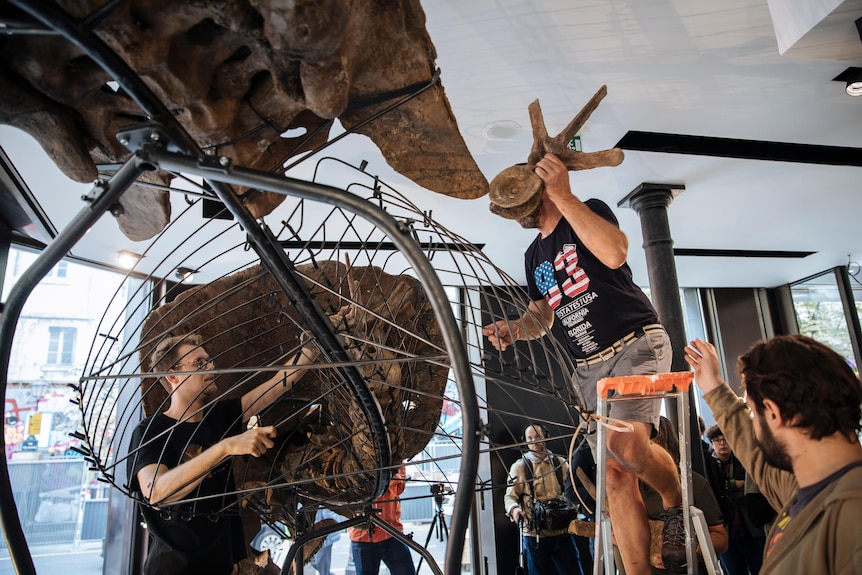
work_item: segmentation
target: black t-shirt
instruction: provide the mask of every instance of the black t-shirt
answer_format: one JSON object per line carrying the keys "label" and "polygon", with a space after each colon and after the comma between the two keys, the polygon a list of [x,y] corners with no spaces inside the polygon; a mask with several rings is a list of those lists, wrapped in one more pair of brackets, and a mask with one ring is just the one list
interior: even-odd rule
{"label": "black t-shirt", "polygon": [[[633,281],[631,271],[627,263],[615,270],[607,267],[584,246],[565,218],[561,218],[555,230],[546,238],[537,237],[525,253],[525,263],[529,297],[534,300],[545,299],[553,310],[565,336],[564,340],[573,358],[584,358],[602,350],[637,328],[658,322],[657,313],[643,291]],[[617,220],[608,206],[600,200],[591,199],[584,202],[592,211],[617,226]]]}
{"label": "black t-shirt", "polygon": [[[159,510],[142,503],[141,508],[151,536],[143,573],[163,575],[208,573],[213,575],[230,574],[233,564],[245,558],[245,543],[236,504],[235,486],[232,470],[232,460],[228,459],[212,470],[198,487],[177,503],[163,505]],[[127,462],[131,491],[141,494],[137,479],[137,472],[151,464],[160,463],[172,468],[194,457],[222,439],[242,432],[241,399],[219,401],[205,412],[201,422],[181,423],[163,414],[157,414],[140,422],[133,431],[130,446],[130,456]]]}

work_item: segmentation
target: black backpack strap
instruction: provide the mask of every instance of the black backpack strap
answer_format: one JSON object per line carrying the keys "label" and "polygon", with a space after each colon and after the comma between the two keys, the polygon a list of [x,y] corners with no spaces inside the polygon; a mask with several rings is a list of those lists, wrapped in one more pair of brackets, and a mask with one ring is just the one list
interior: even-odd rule
{"label": "black backpack strap", "polygon": [[562,462],[559,457],[549,452],[550,457],[552,458],[553,468],[557,479],[561,497],[564,497],[565,493],[565,485],[563,481],[562,474]]}
{"label": "black backpack strap", "polygon": [[532,464],[526,457],[527,456],[522,456],[522,460],[524,464],[529,486],[531,499],[535,500],[534,488],[533,483],[535,478],[533,473]]}

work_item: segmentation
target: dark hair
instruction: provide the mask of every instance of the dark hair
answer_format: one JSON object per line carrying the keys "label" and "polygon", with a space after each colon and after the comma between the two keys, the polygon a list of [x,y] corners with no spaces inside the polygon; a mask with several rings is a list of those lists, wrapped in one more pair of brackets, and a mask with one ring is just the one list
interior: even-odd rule
{"label": "dark hair", "polygon": [[709,441],[713,441],[716,438],[724,435],[718,425],[711,425],[706,432],[706,436]]}
{"label": "dark hair", "polygon": [[843,357],[827,346],[803,335],[778,336],[759,342],[739,358],[738,369],[748,396],[758,413],[763,414],[765,398],[775,402],[784,418],[794,426],[805,430],[810,438],[815,440],[838,433],[847,436],[850,441],[858,441],[857,434],[860,428],[860,407],[862,403],[862,385]]}
{"label": "dark hair", "polygon": [[522,435],[522,441],[526,442],[526,432],[531,426],[535,429],[540,430],[543,437],[543,439],[547,439],[550,435],[548,429],[543,424],[539,423],[530,423],[524,427]]}
{"label": "dark hair", "polygon": [[678,432],[667,417],[661,415],[656,437],[652,440],[669,452],[678,467],[680,460],[680,448]]}

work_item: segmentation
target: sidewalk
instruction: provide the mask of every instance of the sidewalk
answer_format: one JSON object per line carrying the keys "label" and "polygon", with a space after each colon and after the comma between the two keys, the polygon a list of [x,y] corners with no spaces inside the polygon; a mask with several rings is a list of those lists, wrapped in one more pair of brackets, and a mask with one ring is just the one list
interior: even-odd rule
{"label": "sidewalk", "polygon": [[[82,543],[77,550],[71,545],[39,546],[31,549],[34,564],[37,573],[46,575],[59,574],[90,575],[102,575],[103,569],[102,546],[101,541]],[[0,575],[14,575],[15,571],[7,550],[3,549],[0,553]]]}

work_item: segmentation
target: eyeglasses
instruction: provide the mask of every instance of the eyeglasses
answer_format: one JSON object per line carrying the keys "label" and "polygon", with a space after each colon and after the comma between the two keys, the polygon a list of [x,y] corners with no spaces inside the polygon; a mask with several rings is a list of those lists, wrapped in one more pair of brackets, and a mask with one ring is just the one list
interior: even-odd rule
{"label": "eyeglasses", "polygon": [[188,363],[179,363],[174,366],[179,367],[185,365],[190,365],[196,367],[197,370],[204,370],[208,365],[212,365],[213,368],[215,368],[215,364],[213,359],[209,358],[198,358]]}
{"label": "eyeglasses", "polygon": [[727,444],[727,442],[726,438],[722,436],[723,437],[717,437],[711,440],[712,443],[719,444]]}

